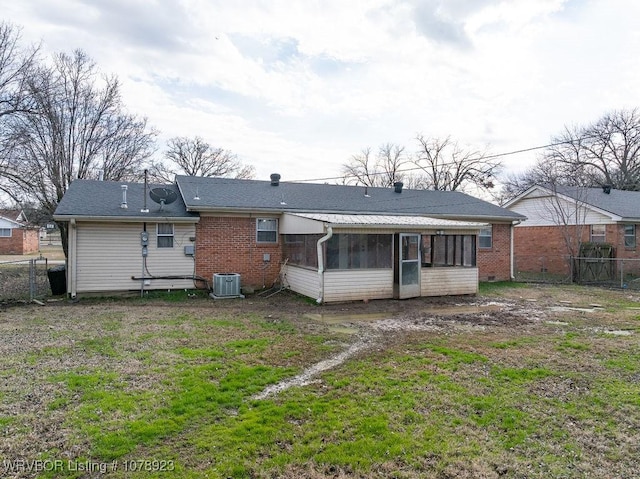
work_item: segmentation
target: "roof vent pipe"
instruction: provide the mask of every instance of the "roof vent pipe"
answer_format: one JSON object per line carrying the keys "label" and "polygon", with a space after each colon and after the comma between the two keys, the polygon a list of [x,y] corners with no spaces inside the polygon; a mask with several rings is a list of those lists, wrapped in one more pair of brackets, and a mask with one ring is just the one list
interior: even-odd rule
{"label": "roof vent pipe", "polygon": [[143,203],[143,207],[141,210],[142,213],[147,213],[150,211],[147,207],[147,199],[148,179],[148,171],[146,168],[144,171],[144,182]]}
{"label": "roof vent pipe", "polygon": [[271,186],[279,186],[280,178],[281,180],[281,175],[277,173],[274,173],[270,175],[271,182]]}
{"label": "roof vent pipe", "polygon": [[395,193],[401,193],[402,191],[403,186],[403,182],[395,182],[394,185],[394,189]]}
{"label": "roof vent pipe", "polygon": [[104,170],[99,170],[98,173],[98,181],[104,181]]}
{"label": "roof vent pipe", "polygon": [[607,184],[602,186],[603,192],[606,194],[610,194],[611,192],[612,186]]}
{"label": "roof vent pipe", "polygon": [[122,202],[120,206],[122,209],[126,209],[128,208],[127,201],[127,192],[128,186],[126,185],[121,185],[122,193]]}

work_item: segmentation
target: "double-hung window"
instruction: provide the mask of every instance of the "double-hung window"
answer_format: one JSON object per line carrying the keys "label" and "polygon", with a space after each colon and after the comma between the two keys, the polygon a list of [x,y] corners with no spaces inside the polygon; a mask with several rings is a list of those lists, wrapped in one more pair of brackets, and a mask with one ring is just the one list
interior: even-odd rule
{"label": "double-hung window", "polygon": [[625,248],[636,248],[636,224],[625,224],[624,227],[624,244]]}
{"label": "double-hung window", "polygon": [[273,218],[257,218],[256,223],[256,238],[257,242],[262,243],[277,243],[277,232],[278,226],[277,219]]}
{"label": "double-hung window", "polygon": [[157,248],[173,248],[174,242],[174,225],[170,223],[157,223]]}
{"label": "double-hung window", "polygon": [[492,248],[492,226],[481,229],[478,236],[478,244],[479,248]]}
{"label": "double-hung window", "polygon": [[12,235],[12,229],[10,228],[0,228],[0,237],[11,237]]}
{"label": "double-hung window", "polygon": [[590,236],[590,242],[595,243],[604,243],[606,239],[606,225],[600,224],[591,225]]}

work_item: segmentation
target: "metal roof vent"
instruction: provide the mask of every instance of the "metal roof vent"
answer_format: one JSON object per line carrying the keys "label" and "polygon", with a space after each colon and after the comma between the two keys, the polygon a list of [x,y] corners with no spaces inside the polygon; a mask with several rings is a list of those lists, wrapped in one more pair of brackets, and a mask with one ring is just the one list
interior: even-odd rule
{"label": "metal roof vent", "polygon": [[127,192],[128,186],[126,185],[121,185],[122,195],[122,201],[120,206],[122,209],[126,209],[128,208],[127,201]]}
{"label": "metal roof vent", "polygon": [[402,191],[403,186],[403,182],[395,182],[394,185],[394,189],[395,193],[401,193]]}
{"label": "metal roof vent", "polygon": [[279,186],[280,178],[281,180],[281,175],[277,173],[270,174],[271,186]]}

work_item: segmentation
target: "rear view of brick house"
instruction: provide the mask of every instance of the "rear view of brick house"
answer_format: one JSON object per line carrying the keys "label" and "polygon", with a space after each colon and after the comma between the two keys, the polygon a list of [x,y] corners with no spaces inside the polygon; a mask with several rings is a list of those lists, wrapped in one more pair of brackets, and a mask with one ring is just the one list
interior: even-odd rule
{"label": "rear view of brick house", "polygon": [[529,189],[504,206],[510,210],[527,216],[527,221],[517,226],[514,232],[514,253],[517,270],[522,272],[545,273],[569,277],[572,272],[571,258],[580,256],[581,247],[586,244],[607,245],[617,260],[631,260],[626,263],[627,273],[640,272],[640,254],[637,243],[637,231],[640,224],[640,192],[616,190],[609,187],[593,188],[550,186],[537,185]]}

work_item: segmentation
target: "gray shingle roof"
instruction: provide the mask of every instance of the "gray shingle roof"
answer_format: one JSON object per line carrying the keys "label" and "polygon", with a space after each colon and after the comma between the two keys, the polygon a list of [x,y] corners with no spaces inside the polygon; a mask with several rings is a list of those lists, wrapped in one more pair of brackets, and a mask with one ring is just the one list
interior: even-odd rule
{"label": "gray shingle roof", "polygon": [[185,201],[187,208],[193,211],[212,211],[237,210],[275,212],[311,212],[363,214],[423,215],[456,219],[491,219],[508,221],[525,219],[522,215],[460,192],[404,189],[401,193],[395,193],[393,188],[367,188],[368,197],[365,196],[365,187],[357,186],[280,182],[279,186],[272,186],[270,181],[194,177],[188,176],[177,176],[176,181]]}
{"label": "gray shingle roof", "polygon": [[[120,182],[85,180],[75,180],[71,184],[58,206],[53,217],[57,219],[63,219],[67,217],[90,217],[110,219],[165,218],[176,219],[180,218],[197,220],[198,214],[187,212],[176,185],[149,185],[149,189],[162,186],[176,192],[178,199],[173,203],[165,206],[160,210],[160,205],[155,203],[146,195],[148,213],[140,212],[143,208],[145,195],[144,184]],[[121,208],[122,198],[122,190],[121,185],[127,185],[127,209]]]}
{"label": "gray shingle roof", "polygon": [[611,189],[609,194],[605,193],[603,188],[584,188],[561,186],[557,186],[556,191],[560,194],[573,198],[620,217],[627,219],[640,220],[640,192]]}

